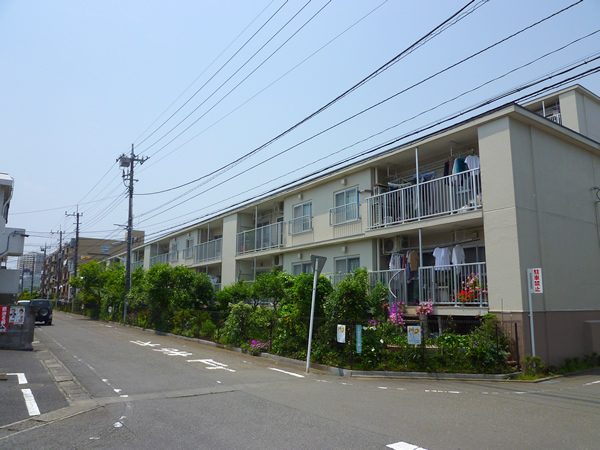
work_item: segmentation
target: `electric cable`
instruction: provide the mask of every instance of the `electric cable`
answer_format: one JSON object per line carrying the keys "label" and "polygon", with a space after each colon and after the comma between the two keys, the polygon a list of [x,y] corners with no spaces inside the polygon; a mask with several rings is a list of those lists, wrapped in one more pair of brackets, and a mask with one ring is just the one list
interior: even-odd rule
{"label": "electric cable", "polygon": [[[281,10],[288,2],[288,0],[286,0],[268,19],[227,61],[193,94],[183,105],[179,108],[153,132],[138,144],[138,146],[142,144],[159,130],[176,114],[204,88],[215,76],[219,74],[224,67],[244,48],[249,44],[252,40]],[[153,144],[147,148],[139,153],[140,155],[156,144]],[[160,141],[164,136],[159,139]],[[171,129],[167,134],[171,132]],[[180,123],[175,126],[178,126],[181,122]]]}
{"label": "electric cable", "polygon": [[[225,119],[258,96],[281,80],[324,49],[368,17],[389,1],[385,0],[356,21],[305,58],[280,76],[223,116],[189,139],[165,155],[157,159],[153,159],[153,163],[146,165],[141,171],[147,170],[186,145]],[[151,195],[166,192],[180,188],[196,182],[198,180],[193,180],[182,185],[152,193],[134,194],[137,195]]]}
{"label": "electric cable", "polygon": [[[258,152],[274,142],[278,140],[325,110],[355,90],[386,70],[409,53],[416,46],[430,37],[434,33],[450,22],[458,16],[462,19],[467,16],[460,16],[461,13],[477,0],[471,0],[469,3],[432,30],[369,75],[317,110],[294,125],[270,140],[239,158],[216,170],[193,181],[198,181],[209,176],[222,171],[228,167],[234,166]],[[476,5],[477,8],[489,0],[483,0]],[[469,14],[475,11],[475,8],[467,12]],[[458,22],[452,22],[453,25]]]}
{"label": "electric cable", "polygon": [[[551,75],[541,80],[514,88],[506,92],[486,100],[466,109],[433,123],[410,132],[367,150],[346,159],[346,162],[369,154],[395,144],[402,140],[433,128],[441,124],[449,121],[506,97],[522,91],[542,82],[564,74],[578,67],[575,67],[554,75]],[[266,195],[282,190],[288,189],[293,185],[306,180],[333,168],[339,168],[339,162],[324,168],[320,169],[310,174],[286,184],[285,188],[279,187],[253,197],[228,206],[217,211],[190,220],[185,222],[148,235],[149,236],[176,228],[180,228],[184,225],[191,223],[220,212],[230,210],[242,204],[251,202]],[[521,97],[509,103],[511,104],[523,101],[530,97],[539,95],[544,92],[596,73],[600,72],[600,66],[597,66],[580,74],[578,74],[529,94]],[[600,56],[582,64],[587,64],[592,61],[600,58]],[[509,104],[505,104],[495,109],[503,108]]]}
{"label": "electric cable", "polygon": [[[483,53],[512,38],[533,27],[538,25],[577,4],[577,3],[570,6],[518,31],[503,39],[445,68],[426,78],[367,108],[329,127],[282,151],[258,163],[245,171],[251,170],[277,157],[282,155],[303,144],[341,125],[382,104],[451,69]],[[218,176],[216,170],[210,174],[193,181],[194,182],[204,179],[211,175],[212,176],[199,185],[172,199],[168,202],[154,208],[139,215],[140,218],[150,213],[161,209],[166,206],[171,205],[173,201],[177,200],[183,197],[211,181]],[[595,34],[594,32],[589,35],[581,38],[568,45]],[[560,51],[565,46],[555,51]],[[190,199],[197,197],[193,195]],[[145,194],[136,194],[140,196]]]}

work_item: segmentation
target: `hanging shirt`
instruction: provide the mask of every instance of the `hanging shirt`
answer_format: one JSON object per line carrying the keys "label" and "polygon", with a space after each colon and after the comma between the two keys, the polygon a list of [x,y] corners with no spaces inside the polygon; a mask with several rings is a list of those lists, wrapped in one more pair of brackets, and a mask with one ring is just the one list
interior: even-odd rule
{"label": "hanging shirt", "polygon": [[443,248],[438,247],[434,249],[433,255],[435,259],[436,270],[446,270],[449,268],[440,266],[449,266],[450,264],[451,253],[450,249],[445,247]]}
{"label": "hanging shirt", "polygon": [[461,245],[459,244],[452,249],[452,264],[455,265],[460,264],[464,264],[465,262],[465,254],[463,249]]}
{"label": "hanging shirt", "polygon": [[415,251],[411,251],[408,255],[408,265],[410,269],[411,272],[416,271],[418,270],[419,264],[419,253]]}
{"label": "hanging shirt", "polygon": [[[478,169],[480,168],[480,158],[476,155],[469,155],[465,160],[465,162],[469,170]],[[479,174],[479,170],[474,170],[474,174]]]}

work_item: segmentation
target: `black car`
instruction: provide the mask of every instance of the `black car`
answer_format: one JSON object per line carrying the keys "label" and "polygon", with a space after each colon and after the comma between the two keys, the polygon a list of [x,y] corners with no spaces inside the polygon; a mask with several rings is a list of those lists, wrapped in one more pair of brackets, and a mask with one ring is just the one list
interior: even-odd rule
{"label": "black car", "polygon": [[52,325],[53,309],[51,300],[47,299],[34,299],[32,300],[24,300],[18,301],[18,305],[21,306],[33,305],[35,308],[35,322],[45,322],[46,325]]}

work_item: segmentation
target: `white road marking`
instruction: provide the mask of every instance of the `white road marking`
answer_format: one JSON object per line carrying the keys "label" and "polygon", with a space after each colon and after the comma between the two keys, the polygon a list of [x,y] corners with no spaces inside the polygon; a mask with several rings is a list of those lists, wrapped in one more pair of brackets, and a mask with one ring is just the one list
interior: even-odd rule
{"label": "white road marking", "polygon": [[27,380],[25,374],[23,373],[7,373],[7,375],[17,376],[19,385],[20,384],[27,384]]}
{"label": "white road marking", "polygon": [[596,381],[584,384],[584,386],[587,386],[595,384],[600,383],[600,380]]}
{"label": "white road marking", "polygon": [[120,422],[115,422],[113,426],[116,428],[119,428],[123,426],[124,425]]}
{"label": "white road marking", "polygon": [[393,444],[389,444],[385,446],[387,447],[396,450],[426,450],[421,447],[405,442],[401,441]]}
{"label": "white road marking", "polygon": [[276,371],[293,376],[301,378],[304,378],[304,376],[302,375],[290,372],[275,368],[268,368],[271,370]]}
{"label": "white road marking", "polygon": [[112,389],[116,392],[114,393],[118,393],[122,392],[122,389]]}
{"label": "white road marking", "polygon": [[171,348],[164,348],[162,349],[152,349],[155,351],[161,352],[169,356],[189,356],[193,355],[192,353],[178,350],[179,349]]}
{"label": "white road marking", "polygon": [[378,388],[378,389],[385,390],[389,389],[387,387],[383,387],[381,386],[379,387]]}
{"label": "white road marking", "polygon": [[225,370],[231,372],[235,372],[235,370],[230,368],[225,364],[217,362],[211,359],[199,359],[195,360],[187,360],[187,362],[200,362],[206,365],[211,366],[206,368],[210,370],[213,369],[220,369]]}
{"label": "white road marking", "polygon": [[151,347],[158,346],[161,344],[152,344],[150,341],[146,342],[145,342],[138,340],[134,341],[129,341],[137,345],[144,346],[149,346]]}
{"label": "white road marking", "polygon": [[30,389],[22,389],[23,396],[30,416],[39,415],[40,415],[40,412],[34,397]]}

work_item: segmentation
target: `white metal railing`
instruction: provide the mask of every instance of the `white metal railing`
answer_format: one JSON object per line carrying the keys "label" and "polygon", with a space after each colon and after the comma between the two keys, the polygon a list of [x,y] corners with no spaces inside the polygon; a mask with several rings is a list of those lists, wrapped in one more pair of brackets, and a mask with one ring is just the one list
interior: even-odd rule
{"label": "white metal railing", "polygon": [[187,248],[183,249],[183,258],[186,259],[192,259],[194,255],[194,248],[192,247]]}
{"label": "white metal railing", "polygon": [[562,120],[561,113],[556,113],[547,117],[546,118],[558,124],[562,124]]}
{"label": "white metal railing", "polygon": [[196,263],[210,260],[221,259],[222,253],[222,238],[221,238],[199,244],[195,246],[194,262]]}
{"label": "white metal railing", "polygon": [[158,255],[150,258],[150,266],[152,266],[158,264],[164,264],[168,263],[169,259],[169,253],[165,253],[165,254]]}
{"label": "white metal railing", "polygon": [[433,304],[442,305],[471,305],[488,306],[487,282],[486,263],[475,263],[445,266],[430,267],[420,267],[419,272],[421,291],[420,302],[431,300]]}
{"label": "white metal railing", "polygon": [[143,267],[144,262],[145,261],[141,260],[139,261],[138,261],[131,263],[131,270],[133,271],[140,267]]}
{"label": "white metal railing", "polygon": [[290,220],[288,226],[288,234],[292,235],[304,233],[312,230],[312,216],[307,215]]}
{"label": "white metal railing", "polygon": [[241,254],[274,248],[283,246],[283,222],[276,222],[276,223],[268,225],[251,230],[241,232],[237,234],[236,254]]}
{"label": "white metal railing", "polygon": [[482,205],[481,196],[480,169],[473,169],[463,172],[405,187],[367,198],[367,229],[371,229],[400,224],[411,221],[442,215],[446,215],[480,209]]}
{"label": "white metal railing", "polygon": [[329,211],[329,225],[332,226],[343,224],[359,220],[359,203],[356,202],[332,208]]}
{"label": "white metal railing", "polygon": [[179,251],[173,251],[169,253],[169,258],[170,262],[177,262],[179,259]]}

